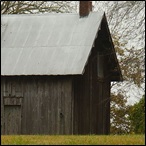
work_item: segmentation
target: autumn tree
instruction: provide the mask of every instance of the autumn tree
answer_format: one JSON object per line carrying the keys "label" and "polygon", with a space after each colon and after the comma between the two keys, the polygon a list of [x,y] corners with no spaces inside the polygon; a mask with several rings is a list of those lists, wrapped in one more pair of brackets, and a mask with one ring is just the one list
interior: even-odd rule
{"label": "autumn tree", "polygon": [[110,133],[113,134],[125,134],[129,133],[131,128],[130,125],[129,114],[129,110],[130,106],[126,104],[127,102],[127,97],[122,95],[123,94],[118,93],[117,95],[113,94],[111,94],[111,110],[110,114],[111,120]]}

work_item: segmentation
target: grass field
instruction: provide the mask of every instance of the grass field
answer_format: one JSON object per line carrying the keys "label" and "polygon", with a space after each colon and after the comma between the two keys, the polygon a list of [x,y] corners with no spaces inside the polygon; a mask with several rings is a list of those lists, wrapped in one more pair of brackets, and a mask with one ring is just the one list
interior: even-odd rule
{"label": "grass field", "polygon": [[144,145],[145,143],[145,135],[107,135],[109,136],[101,135],[83,135],[85,136],[77,135],[63,135],[65,136],[57,135],[51,135],[53,136],[47,135],[2,135],[1,138],[1,144],[4,145],[10,145],[8,144],[15,145],[22,145],[20,144],[27,145],[35,144],[38,145],[57,145],[55,144],[62,145],[78,145],[82,144],[87,145]]}

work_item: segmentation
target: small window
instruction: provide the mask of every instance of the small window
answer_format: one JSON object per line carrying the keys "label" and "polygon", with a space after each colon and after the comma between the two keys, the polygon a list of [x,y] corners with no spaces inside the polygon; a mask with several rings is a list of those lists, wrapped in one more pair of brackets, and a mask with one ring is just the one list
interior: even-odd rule
{"label": "small window", "polygon": [[97,62],[97,68],[98,78],[103,78],[104,76],[104,58],[102,54],[100,53],[98,53]]}

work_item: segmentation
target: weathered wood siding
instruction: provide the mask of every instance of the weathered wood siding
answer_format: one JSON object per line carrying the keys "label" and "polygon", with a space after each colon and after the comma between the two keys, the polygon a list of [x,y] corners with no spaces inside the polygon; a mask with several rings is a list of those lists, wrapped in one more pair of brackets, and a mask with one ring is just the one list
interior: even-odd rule
{"label": "weathered wood siding", "polygon": [[111,83],[110,78],[110,70],[108,64],[108,56],[102,53],[98,53],[98,57],[102,60],[103,77],[98,77],[97,81],[98,85],[98,96],[97,103],[98,101],[97,108],[97,118],[98,120],[97,125],[98,129],[97,134],[109,134],[110,132],[110,81]]}
{"label": "weathered wood siding", "polygon": [[83,75],[75,76],[74,79],[74,130],[74,134],[109,134],[110,126],[110,69],[108,61],[109,57],[107,53],[106,55],[102,50],[104,50],[100,42],[101,40],[97,39],[99,40],[96,40],[96,49],[94,46],[92,49],[91,55],[90,55]]}
{"label": "weathered wood siding", "polygon": [[98,92],[97,87],[98,89],[97,76],[97,52],[95,48],[93,48],[87,64],[85,70],[84,74],[81,76],[77,76],[75,77],[74,86],[74,92],[75,96],[74,103],[74,134],[96,134],[98,130],[97,127],[98,122],[97,115],[98,97]]}
{"label": "weathered wood siding", "polygon": [[1,117],[2,134],[58,134],[72,134],[72,111],[73,113],[72,106],[73,106],[72,79],[66,76],[54,76],[56,77],[50,76],[18,76],[14,77],[2,77],[1,86],[1,102],[2,100],[1,109],[2,112]]}

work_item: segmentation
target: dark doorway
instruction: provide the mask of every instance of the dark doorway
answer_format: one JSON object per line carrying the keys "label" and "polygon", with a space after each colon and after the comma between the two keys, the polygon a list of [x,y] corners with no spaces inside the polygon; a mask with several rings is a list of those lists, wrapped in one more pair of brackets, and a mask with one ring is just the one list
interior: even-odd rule
{"label": "dark doorway", "polygon": [[19,105],[5,105],[4,107],[4,111],[5,115],[3,116],[5,116],[4,120],[5,118],[4,123],[4,131],[5,131],[4,133],[8,135],[15,134],[21,134],[21,106]]}

